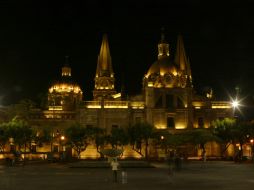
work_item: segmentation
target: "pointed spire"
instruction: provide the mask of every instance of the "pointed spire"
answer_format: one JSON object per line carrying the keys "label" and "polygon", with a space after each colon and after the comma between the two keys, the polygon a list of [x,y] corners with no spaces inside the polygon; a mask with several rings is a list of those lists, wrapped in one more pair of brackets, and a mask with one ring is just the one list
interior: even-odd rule
{"label": "pointed spire", "polygon": [[113,75],[113,71],[112,66],[110,52],[107,36],[108,35],[104,34],[103,37],[101,46],[100,51],[98,58],[97,67],[96,76],[111,76]]}
{"label": "pointed spire", "polygon": [[160,59],[164,57],[168,57],[170,55],[169,52],[169,45],[166,41],[165,38],[164,29],[162,26],[161,31],[161,39],[159,44],[158,45],[158,59]]}
{"label": "pointed spire", "polygon": [[65,63],[63,67],[62,68],[62,77],[64,76],[67,77],[65,76],[71,77],[71,69],[69,65],[69,56],[65,56]]}
{"label": "pointed spire", "polygon": [[97,66],[95,80],[95,85],[93,93],[93,96],[95,100],[106,99],[112,99],[112,95],[116,93],[114,83],[115,80],[112,65],[111,59],[109,46],[107,36],[108,35],[104,34],[103,37],[99,55],[98,56]]}
{"label": "pointed spire", "polygon": [[191,77],[191,72],[189,60],[186,55],[185,49],[184,46],[183,39],[181,35],[179,35],[177,41],[177,45],[175,57],[175,63],[179,65],[180,66],[180,70],[184,71],[185,74],[189,76],[187,77]]}

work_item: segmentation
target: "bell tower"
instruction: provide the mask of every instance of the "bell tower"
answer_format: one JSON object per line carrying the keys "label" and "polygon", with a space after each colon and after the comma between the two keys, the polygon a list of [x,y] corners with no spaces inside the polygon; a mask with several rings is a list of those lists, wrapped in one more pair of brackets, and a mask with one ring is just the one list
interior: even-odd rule
{"label": "bell tower", "polygon": [[93,95],[94,100],[109,99],[113,99],[112,95],[116,94],[114,83],[115,81],[112,65],[111,58],[108,41],[106,33],[105,35],[104,33],[103,37],[99,55],[98,56],[97,66],[95,78],[95,84],[94,88]]}

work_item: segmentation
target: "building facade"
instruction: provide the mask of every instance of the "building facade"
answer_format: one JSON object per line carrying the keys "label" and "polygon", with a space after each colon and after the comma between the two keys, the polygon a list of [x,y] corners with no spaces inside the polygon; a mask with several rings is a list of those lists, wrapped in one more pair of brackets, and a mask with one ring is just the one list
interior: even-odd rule
{"label": "building facade", "polygon": [[[190,63],[185,51],[183,40],[181,36],[178,37],[176,49],[174,56],[170,51],[169,44],[166,42],[164,33],[162,33],[160,42],[158,44],[158,55],[157,59],[150,67],[148,71],[144,74],[143,81],[142,93],[127,99],[123,98],[121,94],[115,90],[115,80],[111,58],[108,40],[106,35],[103,36],[102,42],[98,58],[94,81],[93,99],[90,101],[82,101],[83,93],[80,88],[71,78],[71,67],[66,63],[62,68],[62,80],[55,83],[49,88],[48,95],[48,109],[34,114],[30,121],[34,127],[41,129],[46,125],[51,126],[55,132],[62,132],[72,124],[77,122],[84,126],[94,126],[102,128],[109,132],[114,127],[120,127],[125,128],[138,122],[147,122],[153,125],[158,129],[168,130],[172,132],[197,128],[208,128],[213,120],[220,118],[232,117],[233,113],[231,103],[224,101],[214,101],[212,91],[207,92],[206,96],[202,96],[195,94],[194,88],[192,82],[192,77]],[[95,158],[100,156],[92,145],[80,156],[84,158],[89,157]],[[210,143],[207,147],[208,150],[207,155],[219,155],[218,146],[214,143]],[[138,156],[126,146],[125,157]],[[56,149],[60,150],[60,144],[55,142]]]}

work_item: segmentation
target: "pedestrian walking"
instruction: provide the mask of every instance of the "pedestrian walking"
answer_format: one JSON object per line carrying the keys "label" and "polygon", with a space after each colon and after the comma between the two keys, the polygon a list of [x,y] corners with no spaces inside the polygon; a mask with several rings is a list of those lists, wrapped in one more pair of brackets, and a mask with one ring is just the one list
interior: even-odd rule
{"label": "pedestrian walking", "polygon": [[112,159],[111,165],[113,173],[113,176],[114,182],[117,182],[117,172],[119,164],[120,163],[118,163],[116,158]]}
{"label": "pedestrian walking", "polygon": [[122,184],[126,184],[127,182],[127,173],[125,169],[123,169],[121,173],[122,175]]}

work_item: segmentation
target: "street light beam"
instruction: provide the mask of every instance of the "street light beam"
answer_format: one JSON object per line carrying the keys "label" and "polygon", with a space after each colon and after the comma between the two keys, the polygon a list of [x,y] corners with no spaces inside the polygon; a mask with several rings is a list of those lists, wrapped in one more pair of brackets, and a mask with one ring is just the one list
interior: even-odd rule
{"label": "street light beam", "polygon": [[232,105],[234,108],[238,108],[239,104],[240,103],[236,100],[235,99],[232,103]]}

